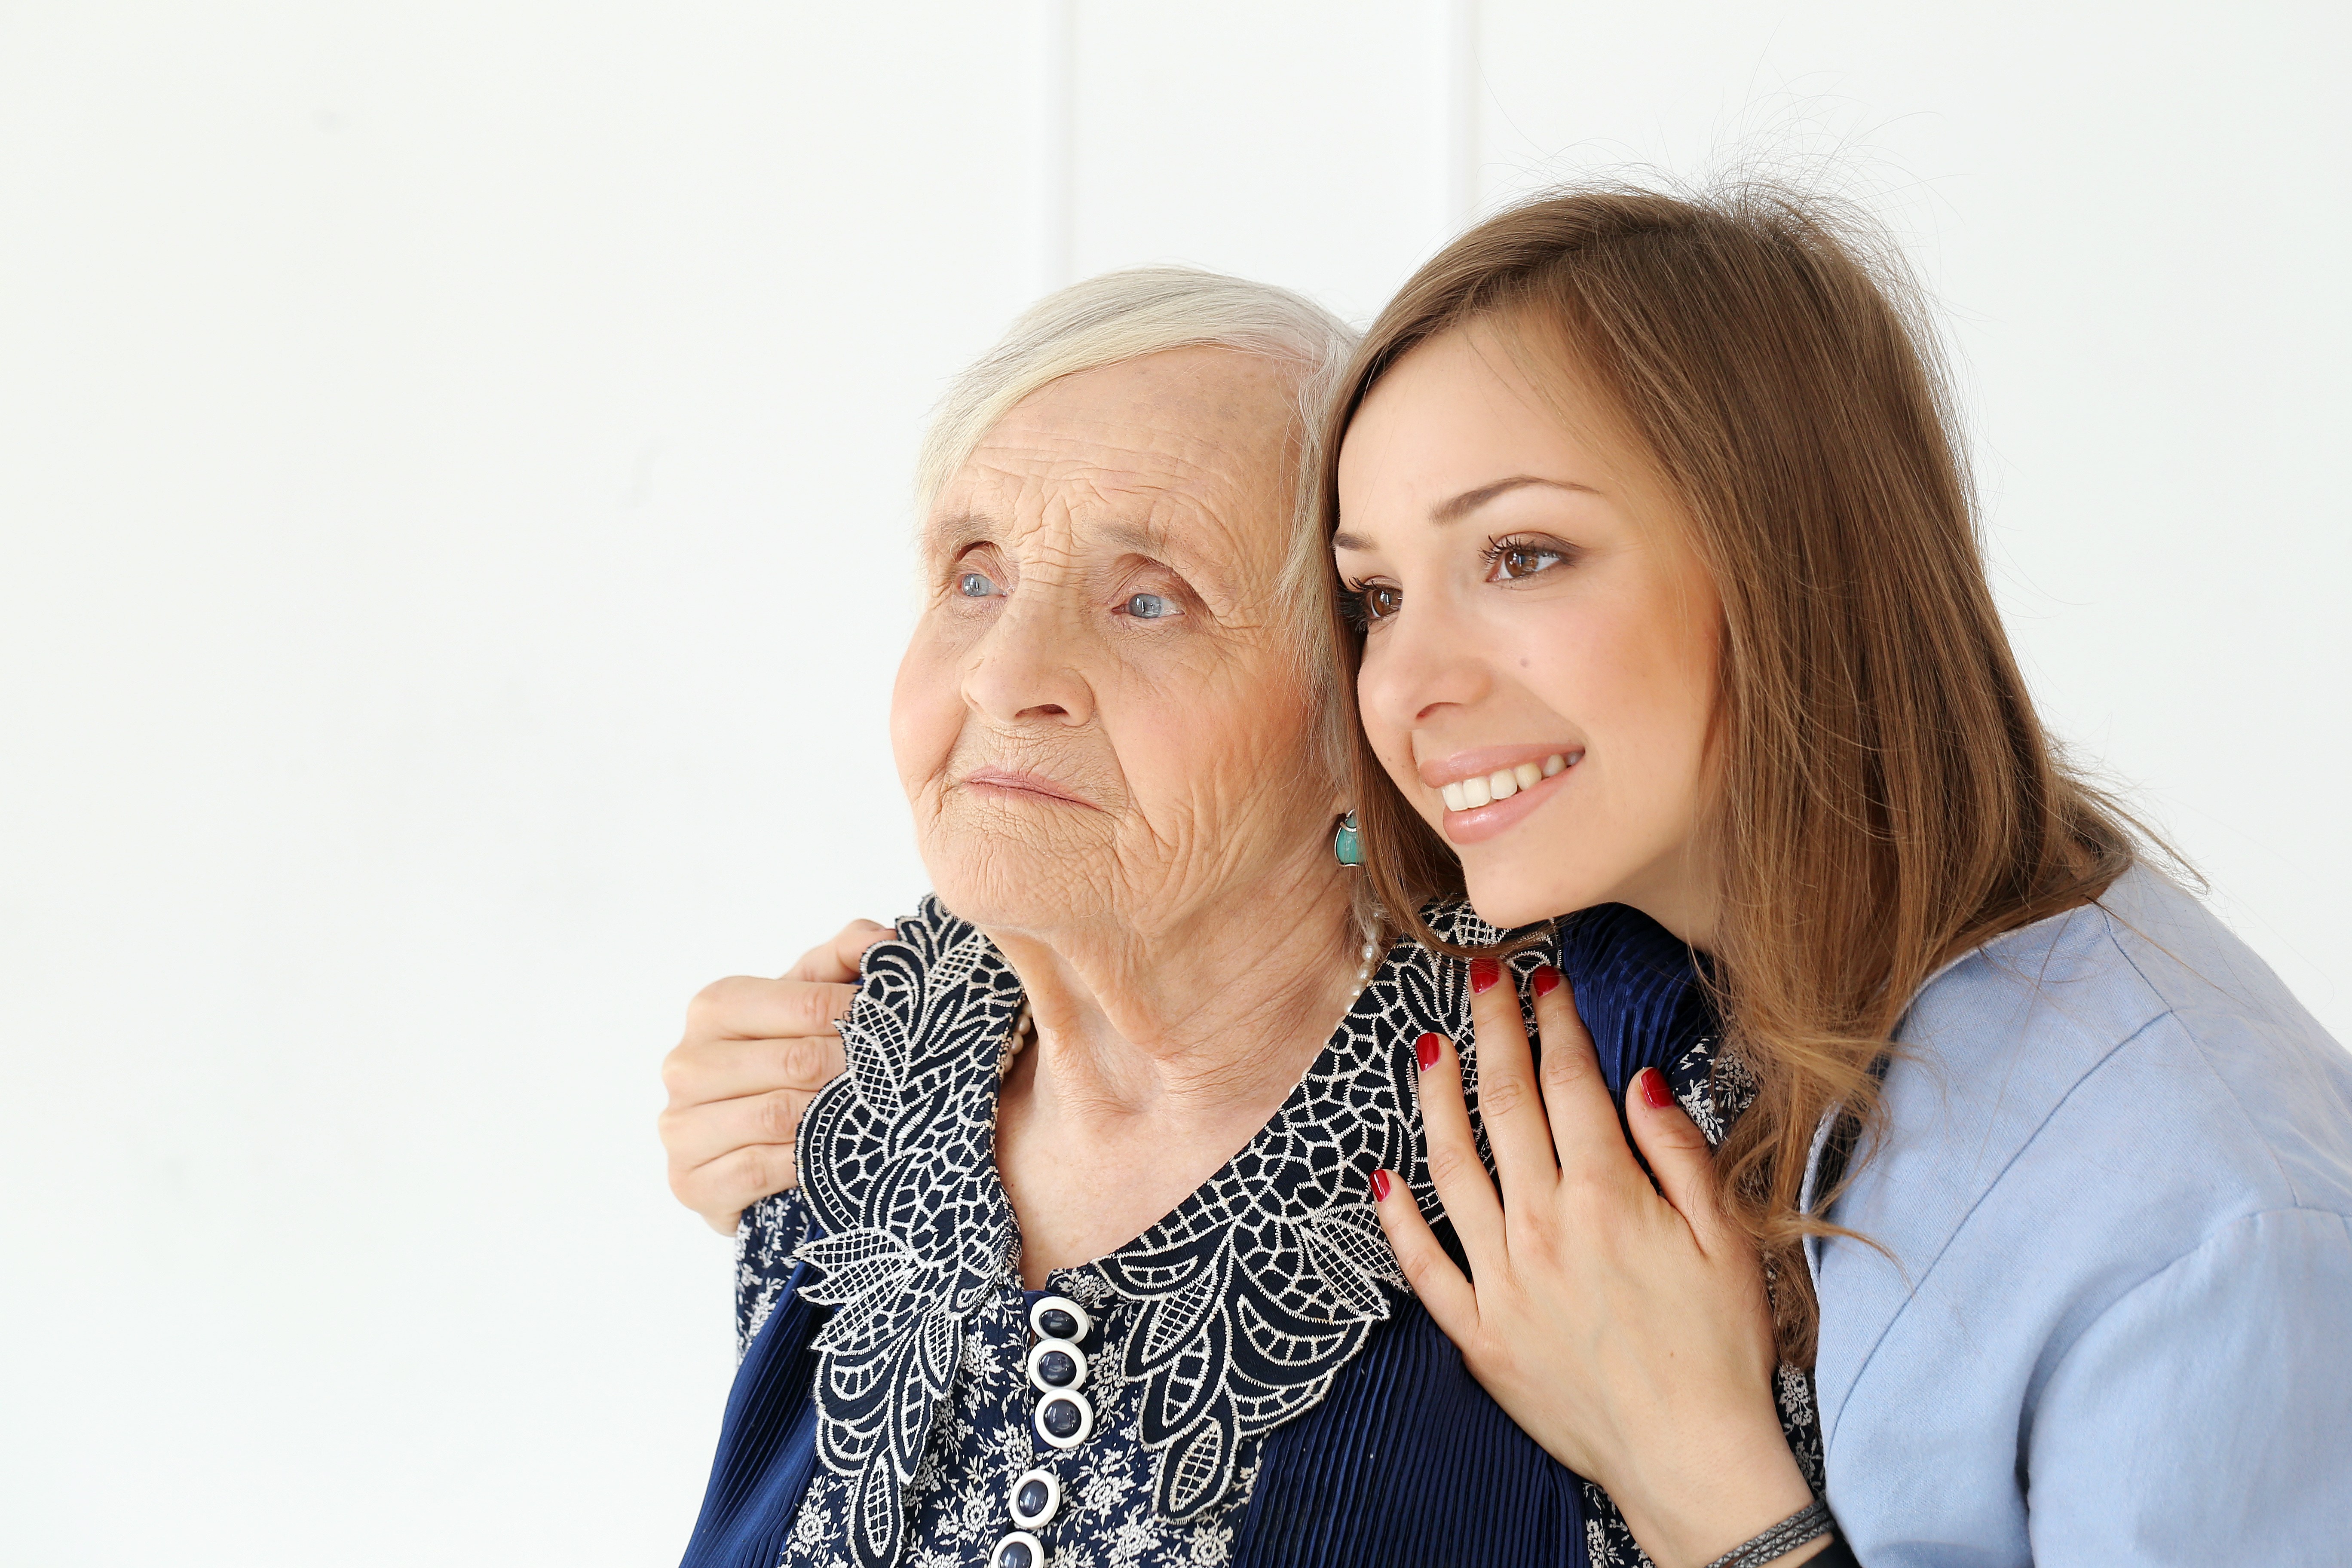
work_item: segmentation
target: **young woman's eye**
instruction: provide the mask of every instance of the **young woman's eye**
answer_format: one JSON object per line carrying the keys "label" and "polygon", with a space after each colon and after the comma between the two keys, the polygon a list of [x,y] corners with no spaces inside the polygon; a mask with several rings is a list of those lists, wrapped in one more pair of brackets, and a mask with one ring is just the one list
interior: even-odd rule
{"label": "young woman's eye", "polygon": [[970,598],[986,598],[997,593],[996,585],[989,577],[978,572],[968,571],[960,574],[957,583],[958,592],[963,596]]}
{"label": "young woman's eye", "polygon": [[1129,596],[1123,607],[1125,615],[1139,620],[1157,620],[1175,613],[1176,606],[1168,597],[1155,594],[1139,593]]}
{"label": "young woman's eye", "polygon": [[1402,607],[1402,592],[1395,584],[1379,583],[1370,584],[1349,583],[1345,585],[1342,606],[1347,617],[1360,629],[1394,616]]}
{"label": "young woman's eye", "polygon": [[1490,569],[1489,581],[1507,581],[1530,576],[1555,567],[1566,559],[1566,552],[1559,548],[1533,542],[1501,541],[1491,546],[1487,553]]}

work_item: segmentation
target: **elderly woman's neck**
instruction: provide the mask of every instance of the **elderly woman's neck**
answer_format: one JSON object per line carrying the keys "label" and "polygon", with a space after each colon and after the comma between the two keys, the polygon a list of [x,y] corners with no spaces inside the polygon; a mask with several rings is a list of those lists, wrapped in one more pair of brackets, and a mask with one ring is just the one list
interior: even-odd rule
{"label": "elderly woman's neck", "polygon": [[1341,1018],[1354,993],[1360,961],[1344,871],[1328,862],[1290,879],[1295,897],[1241,900],[1145,942],[1126,931],[990,933],[1023,976],[1039,1027],[1036,1043],[1015,1060],[1002,1088],[998,1114],[997,1166],[1021,1226],[1024,1281],[1042,1289],[1050,1272],[1104,1256],[1155,1226],[1253,1138],[1298,1081]]}
{"label": "elderly woman's neck", "polygon": [[1139,934],[1128,925],[1053,932],[1050,939],[1008,932],[995,938],[1024,980],[1037,1026],[1034,1089],[1080,1115],[1086,1107],[1114,1120],[1139,1113],[1220,1121],[1237,1101],[1270,1113],[1337,1026],[1354,993],[1361,959],[1345,870],[1310,872],[1295,898],[1235,900],[1231,907],[1204,910],[1180,930]]}

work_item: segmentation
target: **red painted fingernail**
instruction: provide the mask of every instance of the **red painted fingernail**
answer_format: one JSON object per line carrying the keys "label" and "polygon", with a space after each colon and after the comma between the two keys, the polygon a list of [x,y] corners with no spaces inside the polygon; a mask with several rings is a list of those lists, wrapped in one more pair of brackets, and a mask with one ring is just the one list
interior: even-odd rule
{"label": "red painted fingernail", "polygon": [[1470,983],[1474,994],[1483,994],[1499,980],[1502,967],[1496,959],[1481,957],[1471,960],[1470,967]]}
{"label": "red painted fingernail", "polygon": [[1433,1068],[1438,1060],[1441,1045],[1440,1037],[1433,1033],[1425,1032],[1417,1037],[1415,1044],[1415,1053],[1420,1068],[1424,1071]]}
{"label": "red painted fingernail", "polygon": [[1675,1103],[1671,1090],[1662,1073],[1654,1068],[1646,1068],[1636,1077],[1643,1100],[1653,1109],[1664,1109]]}
{"label": "red painted fingernail", "polygon": [[1548,963],[1538,967],[1532,977],[1532,984],[1535,994],[1539,997],[1548,994],[1560,984],[1563,977],[1560,971],[1553,965]]}
{"label": "red painted fingernail", "polygon": [[1370,1173],[1370,1183],[1375,1203],[1384,1201],[1390,1193],[1391,1178],[1389,1173],[1383,1169],[1377,1168]]}

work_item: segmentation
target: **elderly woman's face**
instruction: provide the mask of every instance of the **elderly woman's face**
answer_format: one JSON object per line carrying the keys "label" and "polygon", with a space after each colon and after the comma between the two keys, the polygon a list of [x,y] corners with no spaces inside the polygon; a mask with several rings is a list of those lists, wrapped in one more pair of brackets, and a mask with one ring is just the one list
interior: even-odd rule
{"label": "elderly woman's face", "polygon": [[892,715],[894,751],[934,887],[948,908],[986,928],[1043,932],[1107,918],[1141,931],[1169,931],[1315,852],[1339,807],[1334,782],[1314,763],[1318,707],[1298,666],[1296,617],[1313,610],[1279,602],[1291,484],[1285,451],[1294,417],[1291,383],[1276,365],[1231,351],[1191,348],[1062,378],[1021,403],[993,429],[940,496],[924,527],[924,609],[898,675]]}

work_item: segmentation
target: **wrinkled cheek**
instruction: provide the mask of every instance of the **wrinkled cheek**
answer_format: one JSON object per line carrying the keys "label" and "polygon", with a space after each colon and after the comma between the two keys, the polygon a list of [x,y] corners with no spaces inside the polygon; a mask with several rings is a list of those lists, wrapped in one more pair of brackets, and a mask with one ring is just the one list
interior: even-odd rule
{"label": "wrinkled cheek", "polygon": [[893,689],[889,727],[895,763],[908,798],[919,808],[927,786],[939,777],[953,752],[966,712],[952,659],[919,632],[903,657]]}

